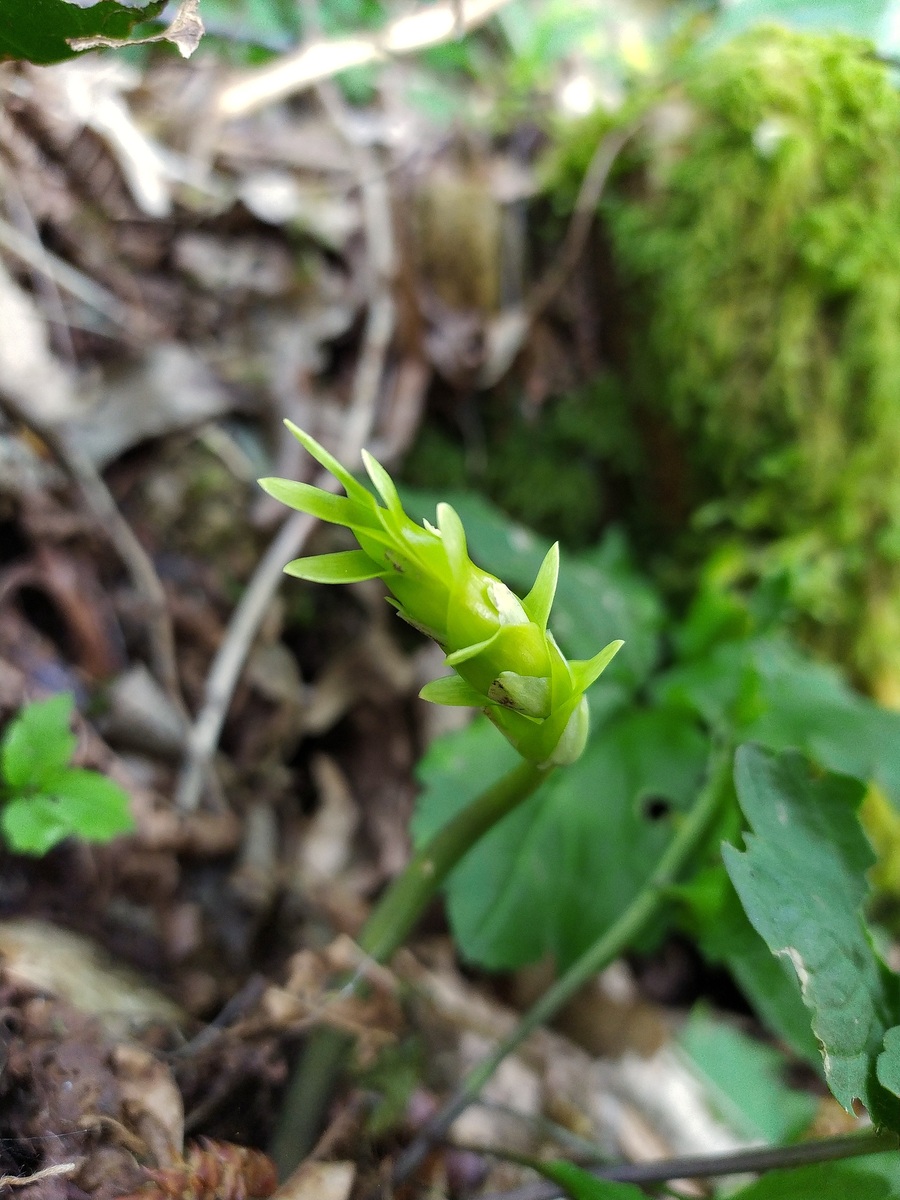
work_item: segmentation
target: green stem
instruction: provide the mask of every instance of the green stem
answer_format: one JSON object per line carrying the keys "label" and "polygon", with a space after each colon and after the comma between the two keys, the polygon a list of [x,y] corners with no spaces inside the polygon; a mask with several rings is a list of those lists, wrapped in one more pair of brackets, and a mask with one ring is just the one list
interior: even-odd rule
{"label": "green stem", "polygon": [[408,865],[387,890],[370,916],[358,938],[358,944],[371,958],[380,963],[385,962],[403,942],[449,873],[469,850],[485,833],[535,791],[550,773],[524,760],[493,786],[485,791],[441,829],[413,857]]}
{"label": "green stem", "polygon": [[481,1090],[502,1062],[537,1028],[550,1020],[576,991],[622,954],[655,919],[666,900],[666,892],[680,877],[703,841],[719,806],[731,760],[730,752],[722,752],[710,774],[710,778],[638,895],[608,930],[582,954],[528,1012],[508,1037],[470,1073],[458,1090],[399,1158],[394,1176],[394,1183],[404,1182],[424,1158],[432,1141],[443,1136],[460,1113],[477,1098]]}
{"label": "green stem", "polygon": [[[525,760],[456,815],[421,848],[380,899],[357,939],[360,947],[370,959],[384,964],[404,941],[448,875],[478,840],[538,788],[550,773]],[[313,1033],[290,1082],[270,1150],[282,1180],[296,1168],[311,1148],[326,1105],[352,1045],[352,1039],[337,1030],[324,1027]]]}

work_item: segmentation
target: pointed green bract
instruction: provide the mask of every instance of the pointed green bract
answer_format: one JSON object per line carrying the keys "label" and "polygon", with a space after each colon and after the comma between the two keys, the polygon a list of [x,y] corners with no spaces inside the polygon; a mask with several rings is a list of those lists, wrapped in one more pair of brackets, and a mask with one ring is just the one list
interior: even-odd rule
{"label": "pointed green bract", "polygon": [[430,702],[448,706],[481,707],[484,699],[476,690],[458,675],[452,675],[439,678],[425,685],[419,692],[419,697]]}
{"label": "pointed green bract", "polygon": [[587,740],[588,714],[584,694],[623,643],[614,641],[590,660],[570,664],[547,628],[560,568],[558,546],[551,547],[525,600],[469,559],[465,530],[453,507],[438,504],[435,525],[419,526],[408,517],[389,473],[364,450],[363,463],[378,497],[305,432],[289,424],[293,434],[320,465],[333,474],[348,494],[340,496],[313,485],[272,478],[259,481],[267,492],[284,503],[324,521],[345,526],[355,535],[360,549],[293,560],[284,570],[310,582],[344,583],[383,578],[400,617],[438,642],[456,674],[427,685],[420,695],[435,703],[480,707],[523,757],[543,767],[573,762],[581,753]]}
{"label": "pointed green bract", "polygon": [[363,550],[357,550],[307,557],[294,560],[287,564],[284,569],[285,573],[309,582],[326,583],[348,583],[359,582],[374,578],[382,578],[387,572],[376,563]]}
{"label": "pointed green bract", "polygon": [[532,588],[523,601],[523,606],[537,625],[542,629],[546,629],[556,590],[559,570],[559,543],[554,543],[544,559]]}

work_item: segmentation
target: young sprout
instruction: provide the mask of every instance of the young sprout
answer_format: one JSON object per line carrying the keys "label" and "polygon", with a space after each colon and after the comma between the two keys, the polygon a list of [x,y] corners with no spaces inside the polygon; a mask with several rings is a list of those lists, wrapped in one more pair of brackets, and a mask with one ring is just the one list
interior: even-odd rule
{"label": "young sprout", "polygon": [[581,755],[588,735],[588,711],[584,694],[623,644],[614,640],[590,660],[566,660],[547,625],[557,584],[559,545],[551,547],[528,594],[520,599],[499,579],[478,567],[469,557],[462,523],[451,505],[438,504],[435,525],[418,525],[405,513],[393,481],[383,467],[364,450],[362,460],[382,502],[309,435],[287,421],[288,427],[310,454],[340,482],[347,496],[338,496],[310,485],[276,478],[262,479],[260,485],[277,500],[322,520],[347,527],[355,536],[359,549],[297,559],[286,566],[286,573],[314,583],[350,583],[379,577],[392,594],[391,602],[405,621],[436,640],[455,673],[427,684],[419,694],[429,702],[481,708],[524,758],[542,767],[569,764]]}

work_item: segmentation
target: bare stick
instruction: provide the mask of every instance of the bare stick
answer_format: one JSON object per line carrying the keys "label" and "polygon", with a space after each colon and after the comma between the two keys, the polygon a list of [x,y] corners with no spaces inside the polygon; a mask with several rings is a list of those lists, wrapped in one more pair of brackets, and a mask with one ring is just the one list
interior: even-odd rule
{"label": "bare stick", "polygon": [[[298,555],[316,523],[304,513],[289,515],[264,556],[235,611],[209,673],[203,705],[190,732],[185,760],[175,802],[182,811],[193,811],[199,803],[204,775],[212,759],[235,687],[256,634],[280,582],[285,563]],[[359,179],[362,190],[369,268],[369,311],[339,455],[343,462],[356,461],[374,426],[385,362],[394,327],[394,305],[391,290],[395,267],[395,253],[386,177],[369,150],[353,145],[359,156]],[[324,472],[315,485],[330,490],[337,486],[333,477]],[[346,137],[346,123],[335,116],[340,132]]]}
{"label": "bare stick", "polygon": [[78,1168],[83,1160],[75,1162],[58,1164],[45,1168],[26,1176],[18,1176],[4,1175],[0,1176],[0,1188],[16,1188],[29,1186],[49,1178],[56,1178],[73,1174]]}
{"label": "bare stick", "polygon": [[529,323],[533,323],[558,294],[581,259],[591,228],[596,217],[597,207],[612,168],[621,151],[640,126],[640,120],[611,132],[599,142],[581,184],[560,254],[536,289],[528,304]]}
{"label": "bare stick", "polygon": [[447,2],[427,5],[394,20],[376,34],[360,33],[337,39],[320,38],[308,43],[292,54],[281,57],[272,64],[240,75],[220,92],[216,107],[218,116],[226,120],[238,118],[297,93],[350,68],[382,61],[396,55],[406,54],[443,43],[483,23],[507,4],[510,0],[447,0]]}
{"label": "bare stick", "polygon": [[48,446],[80,491],[86,506],[96,524],[106,535],[118,554],[136,591],[142,599],[146,617],[151,664],[155,674],[179,712],[184,716],[185,710],[180,690],[173,630],[168,613],[165,592],[151,558],[122,515],[103,478],[88,456],[60,430],[28,411],[9,393],[0,391],[0,404],[14,420],[32,431]]}
{"label": "bare stick", "polygon": [[[589,1168],[591,1174],[599,1179],[640,1185],[664,1182],[675,1179],[707,1178],[768,1171],[818,1163],[831,1162],[878,1153],[897,1152],[899,1139],[895,1133],[868,1131],[862,1134],[854,1134],[810,1141],[789,1146],[757,1147],[725,1154],[706,1156],[683,1156],[643,1163],[631,1163]],[[557,1185],[542,1182],[527,1185],[507,1192],[485,1193],[479,1200],[556,1200],[564,1194]]]}

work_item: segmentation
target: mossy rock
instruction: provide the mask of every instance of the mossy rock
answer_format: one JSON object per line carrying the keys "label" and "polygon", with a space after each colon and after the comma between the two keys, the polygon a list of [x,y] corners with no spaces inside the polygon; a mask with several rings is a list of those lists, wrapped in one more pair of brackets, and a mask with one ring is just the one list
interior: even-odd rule
{"label": "mossy rock", "polygon": [[900,92],[867,43],[841,36],[810,36],[766,27],[690,61],[674,94],[649,117],[632,148],[631,164],[606,196],[601,210],[630,307],[625,387],[634,408],[654,411],[673,425],[692,479],[693,531],[676,553],[698,557],[729,536],[746,547],[748,572],[787,578],[793,603],[816,642],[856,671],[884,700],[900,702]]}

